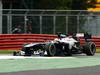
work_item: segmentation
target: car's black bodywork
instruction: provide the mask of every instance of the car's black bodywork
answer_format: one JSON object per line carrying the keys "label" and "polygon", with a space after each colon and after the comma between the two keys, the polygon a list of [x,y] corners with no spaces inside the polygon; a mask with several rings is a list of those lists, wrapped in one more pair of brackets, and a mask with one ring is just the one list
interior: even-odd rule
{"label": "car's black bodywork", "polygon": [[24,45],[21,51],[15,52],[14,51],[13,55],[17,55],[30,56],[35,54],[35,52],[39,52],[37,53],[41,56],[44,56],[45,54],[45,53],[49,56],[58,56],[62,54],[66,56],[71,56],[73,54],[79,54],[84,53],[89,56],[93,56],[94,55],[96,51],[96,47],[94,42],[90,41],[86,41],[84,45],[81,45],[79,40],[77,40],[73,38],[63,37],[64,38],[57,39],[52,41],[40,43],[32,43]]}

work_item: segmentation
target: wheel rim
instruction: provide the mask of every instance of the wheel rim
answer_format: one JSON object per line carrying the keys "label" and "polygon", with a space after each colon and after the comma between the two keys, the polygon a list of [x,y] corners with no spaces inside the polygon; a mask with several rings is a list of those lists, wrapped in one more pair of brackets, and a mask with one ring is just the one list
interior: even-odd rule
{"label": "wheel rim", "polygon": [[91,45],[91,50],[94,55],[96,49],[94,44]]}
{"label": "wheel rim", "polygon": [[56,52],[56,49],[54,44],[51,44],[49,47],[49,49],[50,55],[54,56]]}

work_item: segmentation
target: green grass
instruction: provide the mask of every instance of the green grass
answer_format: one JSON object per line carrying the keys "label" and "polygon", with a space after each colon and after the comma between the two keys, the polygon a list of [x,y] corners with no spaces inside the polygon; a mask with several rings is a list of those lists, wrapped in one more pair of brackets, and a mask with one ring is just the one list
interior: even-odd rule
{"label": "green grass", "polygon": [[16,50],[0,50],[0,54],[9,54],[14,52]]}
{"label": "green grass", "polygon": [[100,53],[100,49],[98,49],[97,48],[96,53]]}

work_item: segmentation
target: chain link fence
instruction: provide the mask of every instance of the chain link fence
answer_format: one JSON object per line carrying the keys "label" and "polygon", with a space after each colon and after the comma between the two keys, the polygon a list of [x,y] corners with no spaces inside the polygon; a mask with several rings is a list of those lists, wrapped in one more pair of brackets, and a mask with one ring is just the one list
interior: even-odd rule
{"label": "chain link fence", "polygon": [[14,29],[19,26],[21,30],[20,33],[24,33],[41,34],[56,34],[57,32],[68,33],[80,33],[87,32],[91,33],[91,34],[96,36],[100,36],[100,12],[94,12],[82,10],[70,10],[72,11],[66,10],[35,10],[19,9],[11,9],[13,10],[7,9],[3,9],[5,10],[0,10],[2,11],[2,15],[0,15],[2,18],[2,33],[7,34],[12,34]]}

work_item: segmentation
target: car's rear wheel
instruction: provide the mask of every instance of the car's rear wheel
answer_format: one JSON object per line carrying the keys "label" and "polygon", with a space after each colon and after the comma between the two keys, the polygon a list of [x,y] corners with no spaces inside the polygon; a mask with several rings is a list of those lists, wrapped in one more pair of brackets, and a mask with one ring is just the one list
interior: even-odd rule
{"label": "car's rear wheel", "polygon": [[96,47],[95,43],[91,42],[87,42],[85,46],[84,45],[84,50],[87,56],[93,56],[94,55],[96,51]]}

